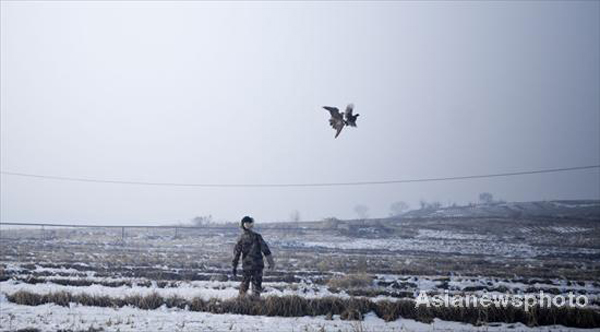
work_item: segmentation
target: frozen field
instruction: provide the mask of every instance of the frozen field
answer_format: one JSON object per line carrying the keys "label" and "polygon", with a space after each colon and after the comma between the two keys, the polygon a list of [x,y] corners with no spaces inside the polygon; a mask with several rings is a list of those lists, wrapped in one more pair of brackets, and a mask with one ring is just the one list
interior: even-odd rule
{"label": "frozen field", "polygon": [[[223,331],[490,331],[538,331],[589,330],[582,327],[600,327],[600,263],[599,225],[598,221],[521,220],[517,223],[501,219],[452,218],[447,220],[425,219],[395,221],[306,223],[297,228],[283,229],[277,225],[268,225],[259,230],[270,245],[276,257],[277,270],[265,272],[263,298],[259,308],[237,299],[238,283],[229,273],[232,248],[239,230],[235,226],[181,231],[175,236],[173,229],[128,229],[123,239],[120,230],[98,228],[2,229],[0,273],[0,330],[36,328],[42,331],[138,331],[143,330],[188,331],[206,330]],[[568,294],[585,295],[589,300],[585,308],[570,312],[540,312],[530,315],[508,312],[420,311],[411,306],[421,291],[459,296],[491,294]]]}

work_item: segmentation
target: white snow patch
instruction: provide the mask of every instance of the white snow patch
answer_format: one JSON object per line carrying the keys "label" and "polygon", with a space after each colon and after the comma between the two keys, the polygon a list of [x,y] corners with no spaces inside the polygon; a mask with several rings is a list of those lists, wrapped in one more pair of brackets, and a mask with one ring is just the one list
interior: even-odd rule
{"label": "white snow patch", "polygon": [[529,331],[562,331],[581,332],[590,330],[567,328],[560,326],[547,326],[532,328],[519,324],[501,324],[477,327],[463,323],[443,321],[436,318],[432,324],[427,324],[408,319],[401,319],[387,323],[372,313],[368,313],[363,321],[342,321],[337,315],[331,320],[326,320],[324,316],[310,317],[273,317],[227,314],[215,314],[162,307],[156,310],[145,310],[129,307],[116,309],[110,308],[88,307],[74,304],[67,308],[51,304],[36,306],[24,306],[11,303],[2,303],[2,309],[0,313],[0,326],[9,330],[16,330],[35,327],[44,332],[60,330],[87,330],[91,328],[101,328],[105,331],[260,331],[340,331],[344,332],[357,331],[387,331],[391,332],[402,331],[463,331],[474,332],[483,331],[496,332],[509,330],[514,332]]}

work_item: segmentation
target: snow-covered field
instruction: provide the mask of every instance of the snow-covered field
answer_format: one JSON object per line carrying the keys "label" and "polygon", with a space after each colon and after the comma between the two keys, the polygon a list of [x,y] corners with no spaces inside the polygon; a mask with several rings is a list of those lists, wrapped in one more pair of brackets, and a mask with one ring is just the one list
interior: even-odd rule
{"label": "snow-covered field", "polygon": [[95,329],[102,331],[262,331],[369,331],[377,332],[394,331],[507,331],[591,331],[587,329],[568,328],[560,325],[540,328],[530,328],[520,323],[510,324],[493,324],[477,327],[473,325],[436,319],[433,323],[427,324],[408,319],[401,319],[391,322],[385,322],[372,313],[366,315],[363,321],[346,321],[337,316],[328,319],[324,316],[287,318],[226,314],[214,314],[162,307],[155,310],[144,310],[128,307],[118,309],[91,307],[76,305],[65,307],[49,304],[33,307],[17,305],[8,302],[0,294],[0,304],[2,308],[0,319],[0,328],[10,331],[34,327],[46,332],[61,330],[84,331]]}
{"label": "snow-covered field", "polygon": [[[0,331],[38,328],[42,331],[198,331],[505,331],[573,331],[586,330],[562,326],[528,326],[518,323],[481,322],[478,326],[457,321],[444,321],[437,318],[427,322],[403,317],[388,322],[372,311],[365,313],[362,320],[349,320],[337,314],[291,317],[243,315],[190,310],[187,306],[173,307],[164,305],[148,310],[129,305],[100,307],[74,302],[62,306],[53,302],[30,306],[11,302],[15,294],[54,295],[63,294],[93,298],[125,299],[138,296],[157,296],[164,299],[227,301],[237,298],[239,281],[229,274],[232,247],[238,230],[209,232],[199,235],[175,236],[154,231],[130,232],[124,239],[112,232],[87,229],[72,230],[62,229],[40,234],[39,230],[3,232],[0,256]],[[544,293],[556,295],[585,295],[589,300],[587,309],[600,311],[599,246],[594,245],[599,226],[589,224],[569,225],[532,223],[515,227],[493,225],[474,229],[471,221],[447,226],[420,221],[384,229],[362,224],[354,232],[341,228],[330,231],[311,230],[309,226],[297,232],[262,230],[276,256],[278,267],[275,271],[265,271],[263,298],[342,299],[346,300],[362,298],[375,303],[395,303],[414,300],[422,290],[432,294],[466,295],[503,294],[518,295]]]}

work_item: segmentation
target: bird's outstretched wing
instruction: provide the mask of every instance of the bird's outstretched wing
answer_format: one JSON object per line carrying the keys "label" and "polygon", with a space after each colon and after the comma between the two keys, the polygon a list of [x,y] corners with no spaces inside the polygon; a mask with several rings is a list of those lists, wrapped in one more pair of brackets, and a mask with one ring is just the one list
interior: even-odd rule
{"label": "bird's outstretched wing", "polygon": [[338,108],[334,107],[327,106],[323,106],[323,108],[330,112],[331,118],[329,119],[329,123],[332,128],[336,130],[336,133],[335,138],[337,138],[346,124],[343,114],[340,112]]}
{"label": "bird's outstretched wing", "polygon": [[332,118],[333,119],[343,119],[343,117],[338,108],[334,107],[327,106],[323,106],[323,108],[329,111]]}
{"label": "bird's outstretched wing", "polygon": [[344,126],[342,122],[342,125],[337,126],[337,128],[333,127],[336,129],[336,134],[334,138],[337,138],[341,132]]}
{"label": "bird's outstretched wing", "polygon": [[356,127],[356,121],[359,114],[353,115],[354,104],[349,104],[346,109],[345,112],[345,124],[349,126]]}
{"label": "bird's outstretched wing", "polygon": [[348,104],[346,109],[345,112],[346,117],[352,117],[352,114],[354,106],[351,102],[350,104]]}

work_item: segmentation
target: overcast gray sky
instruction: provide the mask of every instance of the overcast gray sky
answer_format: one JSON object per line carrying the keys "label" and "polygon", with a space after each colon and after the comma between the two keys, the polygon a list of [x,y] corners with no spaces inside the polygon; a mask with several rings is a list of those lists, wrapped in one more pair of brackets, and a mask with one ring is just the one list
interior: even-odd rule
{"label": "overcast gray sky", "polygon": [[[504,2],[194,2],[31,2],[1,1],[1,171],[112,180],[196,183],[292,183],[361,181],[456,176],[600,164],[600,1]],[[419,200],[464,203],[477,200],[479,192],[489,191],[499,198],[512,201],[556,199],[600,198],[600,177],[598,169],[505,178],[377,186],[318,188],[180,188],[68,182],[1,175],[1,221],[154,224],[186,221],[195,216],[211,214],[218,220],[236,220],[248,213],[260,221],[287,220],[293,210],[299,210],[303,220],[314,220],[332,216],[353,219],[355,204],[368,205],[370,216],[387,216],[390,204],[401,199],[416,208]],[[342,107],[353,101],[359,114],[358,128],[346,128],[336,140],[323,104]]]}

